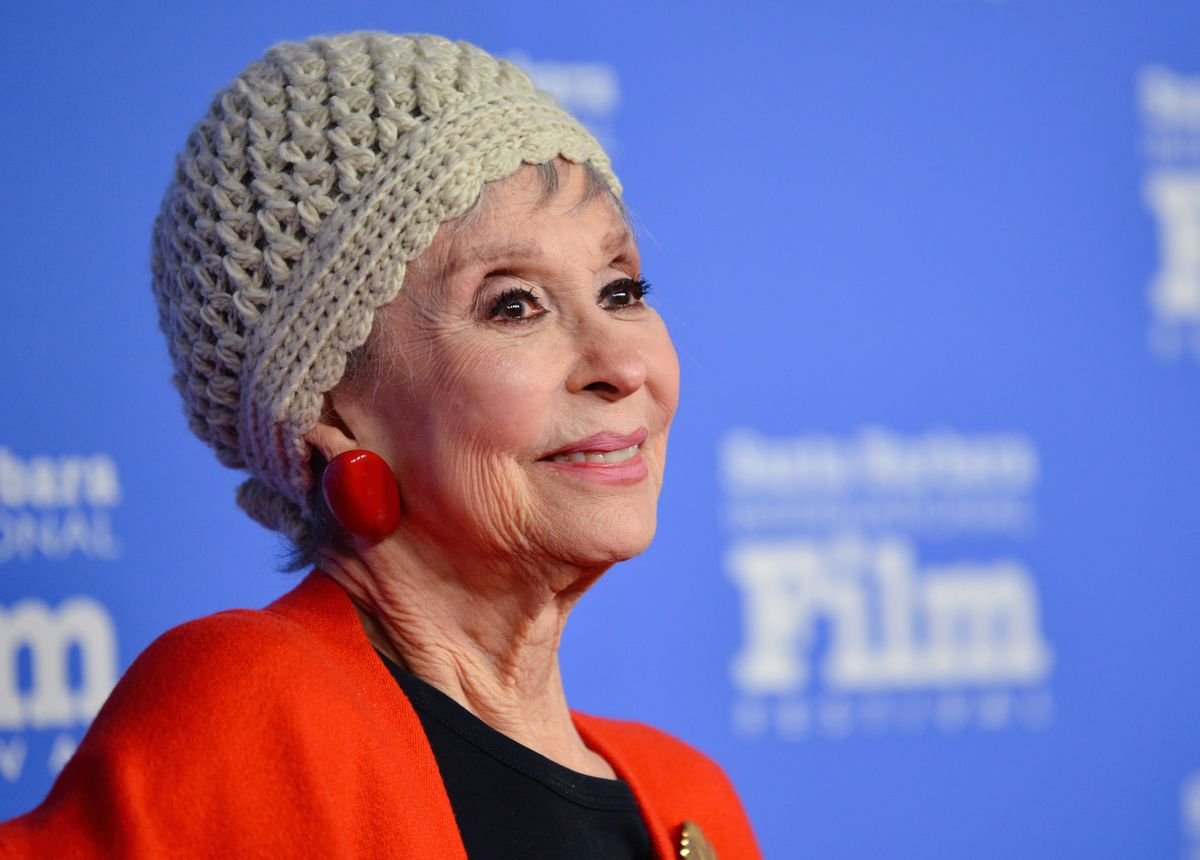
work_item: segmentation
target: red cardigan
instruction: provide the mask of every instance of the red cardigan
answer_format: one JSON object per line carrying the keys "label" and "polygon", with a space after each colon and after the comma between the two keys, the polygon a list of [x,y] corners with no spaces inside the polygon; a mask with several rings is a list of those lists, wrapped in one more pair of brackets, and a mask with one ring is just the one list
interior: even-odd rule
{"label": "red cardigan", "polygon": [[[466,858],[434,756],[414,710],[368,642],[345,592],[324,574],[316,573],[262,611],[234,610],[187,623],[164,634],[139,657],[121,680],[41,806],[0,827],[0,857],[277,857]],[[658,858],[678,857],[679,828],[684,819],[698,823],[722,860],[760,857],[749,823],[729,782],[715,763],[676,739],[644,725],[573,714],[580,735],[632,786]]]}

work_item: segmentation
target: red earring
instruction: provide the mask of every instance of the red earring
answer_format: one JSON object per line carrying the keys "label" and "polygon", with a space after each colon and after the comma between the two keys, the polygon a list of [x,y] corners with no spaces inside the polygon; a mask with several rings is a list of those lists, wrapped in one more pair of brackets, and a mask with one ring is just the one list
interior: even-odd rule
{"label": "red earring", "polygon": [[322,491],[326,504],[336,520],[347,532],[367,539],[379,540],[398,529],[401,517],[399,492],[395,477],[383,458],[371,451],[358,449],[345,452],[335,457],[325,469],[322,480]]}

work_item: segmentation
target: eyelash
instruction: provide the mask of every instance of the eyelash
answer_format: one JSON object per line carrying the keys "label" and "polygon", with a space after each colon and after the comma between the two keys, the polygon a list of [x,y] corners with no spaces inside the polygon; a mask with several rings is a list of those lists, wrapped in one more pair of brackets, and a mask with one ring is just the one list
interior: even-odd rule
{"label": "eyelash", "polygon": [[615,295],[625,293],[631,296],[630,302],[610,309],[617,310],[634,307],[641,304],[646,296],[651,290],[651,284],[641,275],[635,278],[623,278],[612,282],[601,289],[600,297],[602,301]]}
{"label": "eyelash", "polygon": [[[532,292],[523,288],[512,288],[499,295],[490,307],[487,313],[488,319],[504,323],[523,323],[532,321],[546,313],[546,309]],[[617,295],[627,295],[631,297],[627,303],[605,308],[611,311],[620,311],[636,307],[642,304],[645,297],[651,290],[651,285],[642,275],[635,278],[620,278],[604,286],[600,291],[599,300],[603,302]],[[504,316],[505,308],[514,307],[518,303],[524,303],[530,307],[532,315],[523,317]]]}

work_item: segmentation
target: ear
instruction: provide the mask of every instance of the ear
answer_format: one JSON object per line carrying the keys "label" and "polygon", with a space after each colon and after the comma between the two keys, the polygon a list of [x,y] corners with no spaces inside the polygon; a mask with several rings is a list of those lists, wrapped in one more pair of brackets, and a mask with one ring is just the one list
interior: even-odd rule
{"label": "ear", "polygon": [[329,405],[327,397],[326,407],[319,421],[304,437],[306,442],[321,453],[326,462],[330,462],[337,456],[358,447],[353,435],[337,413]]}

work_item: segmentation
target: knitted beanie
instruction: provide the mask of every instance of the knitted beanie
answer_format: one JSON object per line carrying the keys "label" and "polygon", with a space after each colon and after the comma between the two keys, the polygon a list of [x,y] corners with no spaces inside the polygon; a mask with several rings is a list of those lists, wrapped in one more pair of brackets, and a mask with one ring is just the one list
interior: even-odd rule
{"label": "knitted beanie", "polygon": [[512,175],[524,163],[541,164],[558,157],[592,165],[618,195],[621,188],[601,147],[579,123],[535,89],[522,70],[471,45],[428,35],[401,36],[363,32],[277,45],[216,96],[207,115],[188,138],[155,224],[152,251],[153,289],[190,427],[228,467],[248,470],[237,501],[255,520],[300,542],[308,535],[312,478],[304,434],[318,423],[324,394],[341,380],[349,353],[366,342],[376,309],[392,300],[401,288],[407,263],[428,247],[441,223],[464,213],[475,203],[485,183]]}

